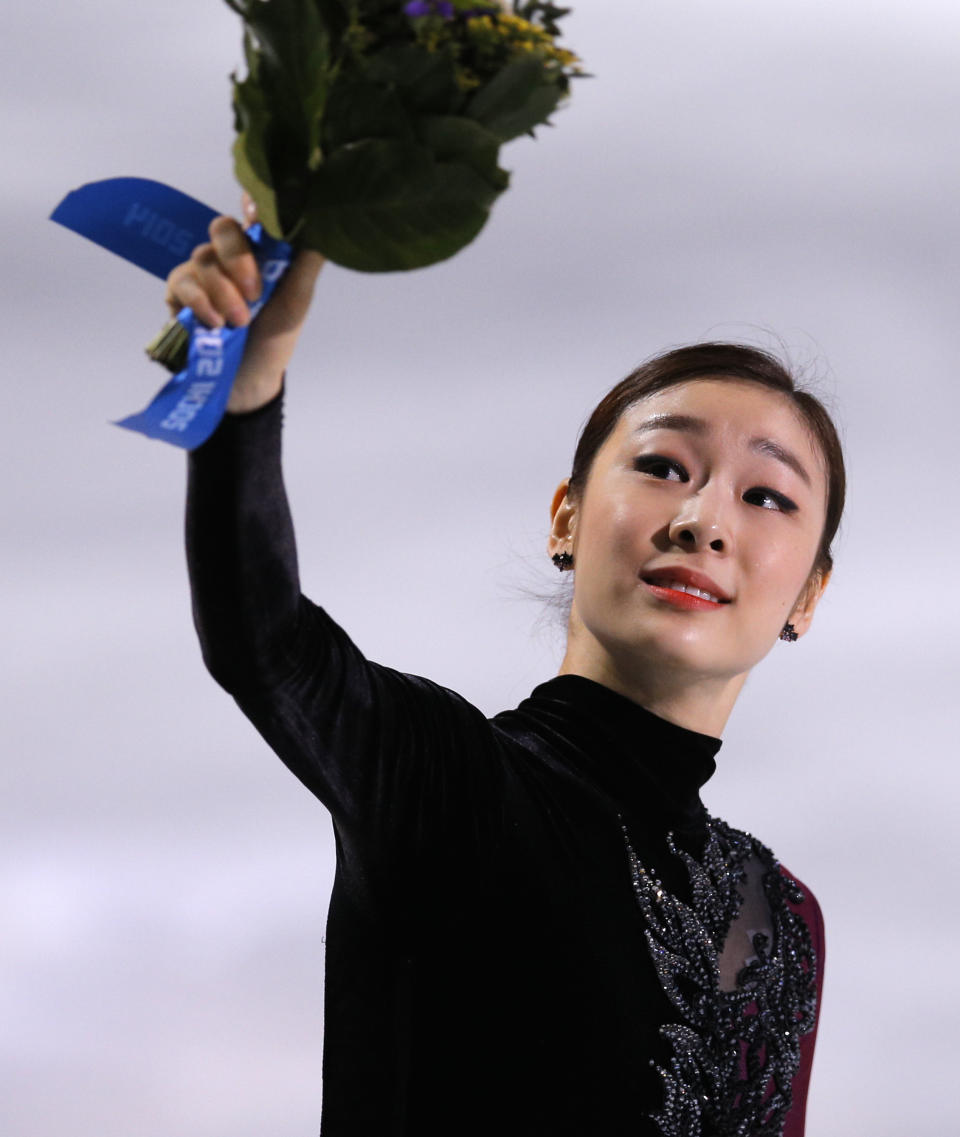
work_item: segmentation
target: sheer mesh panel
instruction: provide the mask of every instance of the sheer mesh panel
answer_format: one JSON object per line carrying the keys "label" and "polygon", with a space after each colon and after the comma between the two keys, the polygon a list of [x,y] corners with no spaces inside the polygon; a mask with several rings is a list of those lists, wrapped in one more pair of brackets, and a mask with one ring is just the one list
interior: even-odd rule
{"label": "sheer mesh panel", "polygon": [[752,854],[743,865],[747,877],[737,889],[743,897],[743,903],[728,933],[718,960],[721,991],[734,991],[738,985],[737,977],[744,967],[757,959],[753,938],[759,933],[765,934],[767,946],[772,941],[772,917],[763,887],[764,865]]}

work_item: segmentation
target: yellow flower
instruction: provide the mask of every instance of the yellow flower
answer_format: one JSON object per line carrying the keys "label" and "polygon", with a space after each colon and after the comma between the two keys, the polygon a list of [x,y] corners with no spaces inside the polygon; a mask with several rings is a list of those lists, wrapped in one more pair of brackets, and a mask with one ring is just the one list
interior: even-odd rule
{"label": "yellow flower", "polygon": [[480,80],[470,69],[463,67],[456,68],[456,80],[458,88],[462,91],[466,92],[474,89],[480,86]]}

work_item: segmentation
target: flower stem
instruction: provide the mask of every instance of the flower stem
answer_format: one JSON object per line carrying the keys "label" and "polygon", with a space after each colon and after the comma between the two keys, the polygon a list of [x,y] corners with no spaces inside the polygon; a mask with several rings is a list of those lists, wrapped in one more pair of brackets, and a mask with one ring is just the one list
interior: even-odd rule
{"label": "flower stem", "polygon": [[189,339],[188,334],[182,323],[174,316],[164,326],[161,330],[147,345],[145,349],[150,359],[163,365],[174,374],[182,370],[187,363]]}

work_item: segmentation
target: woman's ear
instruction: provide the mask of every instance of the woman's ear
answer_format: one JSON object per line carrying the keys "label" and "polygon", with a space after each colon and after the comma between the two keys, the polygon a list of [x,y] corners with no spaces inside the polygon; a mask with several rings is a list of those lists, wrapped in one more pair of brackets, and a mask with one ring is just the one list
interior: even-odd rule
{"label": "woman's ear", "polygon": [[830,578],[830,572],[823,572],[815,570],[805,586],[789,618],[789,622],[798,636],[804,635],[812,623],[814,612],[825,590]]}
{"label": "woman's ear", "polygon": [[569,490],[569,477],[560,483],[554,494],[550,508],[551,526],[547,552],[551,556],[563,552],[572,553],[572,542],[575,530],[577,510]]}

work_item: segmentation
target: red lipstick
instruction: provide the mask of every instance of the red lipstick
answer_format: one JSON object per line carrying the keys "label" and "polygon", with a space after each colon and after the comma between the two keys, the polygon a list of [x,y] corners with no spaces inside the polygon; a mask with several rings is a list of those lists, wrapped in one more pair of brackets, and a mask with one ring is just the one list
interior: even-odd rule
{"label": "red lipstick", "polygon": [[[655,597],[680,609],[706,611],[715,610],[732,601],[732,597],[711,578],[707,574],[691,569],[686,566],[675,565],[654,568],[641,574],[641,579]],[[717,599],[710,599],[673,588],[671,584],[680,584],[706,592]]]}
{"label": "red lipstick", "polygon": [[649,590],[655,597],[677,608],[687,610],[699,610],[703,611],[716,610],[722,607],[721,603],[710,600],[666,587],[657,586],[644,581]]}

